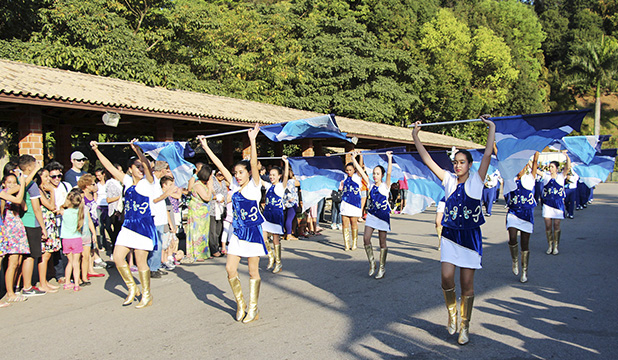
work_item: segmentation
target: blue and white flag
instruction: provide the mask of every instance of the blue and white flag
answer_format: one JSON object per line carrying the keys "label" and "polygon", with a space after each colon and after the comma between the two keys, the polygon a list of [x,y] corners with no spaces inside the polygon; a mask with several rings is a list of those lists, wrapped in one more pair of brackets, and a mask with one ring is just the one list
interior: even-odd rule
{"label": "blue and white flag", "polygon": [[612,135],[602,135],[598,136],[566,136],[550,146],[553,150],[568,150],[573,161],[579,160],[586,164],[590,163],[596,154],[601,151],[602,142],[609,140]]}
{"label": "blue and white flag", "polygon": [[352,139],[346,137],[346,133],[342,133],[339,129],[335,120],[335,116],[331,114],[317,117],[269,125],[261,126],[260,131],[272,141],[277,142],[284,141],[288,141],[305,138],[336,138],[352,142]]}
{"label": "blue and white flag", "polygon": [[[473,163],[470,170],[478,172],[485,150],[486,149],[471,149],[467,151],[471,153],[473,159]],[[487,175],[490,175],[494,173],[498,170],[498,161],[496,156],[492,154],[489,166],[487,170]]]}
{"label": "blue and white flag", "polygon": [[[498,151],[498,165],[501,175],[504,179],[512,179],[521,171],[535,151],[541,151],[547,146],[553,143],[555,139],[560,139],[575,130],[579,131],[584,117],[591,110],[584,110],[570,111],[490,118],[496,124],[496,143]],[[505,182],[504,194],[514,190],[511,182]]]}
{"label": "blue and white flag", "polygon": [[136,142],[135,144],[141,148],[143,152],[149,155],[155,160],[167,162],[173,175],[176,186],[183,188],[187,187],[189,179],[192,177],[195,166],[183,158],[187,157],[191,157],[195,154],[193,150],[187,142]]}
{"label": "blue and white flag", "polygon": [[597,185],[602,182],[606,181],[610,173],[614,170],[615,160],[617,149],[603,149],[599,154],[595,155],[591,161],[587,164],[579,161],[572,161],[573,170],[588,187],[592,187]]}
{"label": "blue and white flag", "polygon": [[[393,148],[389,148],[365,151],[360,154],[363,156],[363,162],[366,167],[368,174],[369,179],[373,180],[373,169],[379,165],[383,167],[385,170],[383,181],[385,181],[386,173],[388,166],[388,160],[387,156],[382,154],[378,155],[374,153],[383,153],[387,151],[392,151],[394,154],[406,152],[406,147],[395,147]],[[404,174],[399,164],[398,164],[393,160],[391,175],[391,184],[404,179]]]}
{"label": "blue and white flag", "polygon": [[[408,190],[406,200],[406,205],[402,212],[406,214],[414,215],[423,211],[434,203],[438,203],[445,193],[440,180],[422,161],[418,155],[406,154],[393,155],[393,160],[401,167],[408,185]],[[447,152],[443,152],[444,156],[448,158]]]}
{"label": "blue and white flag", "polygon": [[289,158],[289,164],[293,171],[296,178],[300,183],[303,206],[303,212],[318,203],[322,198],[329,197],[333,190],[338,190],[341,181],[345,179],[346,174],[343,170],[343,162],[340,157],[334,156],[332,157],[320,156],[314,157],[293,157]]}

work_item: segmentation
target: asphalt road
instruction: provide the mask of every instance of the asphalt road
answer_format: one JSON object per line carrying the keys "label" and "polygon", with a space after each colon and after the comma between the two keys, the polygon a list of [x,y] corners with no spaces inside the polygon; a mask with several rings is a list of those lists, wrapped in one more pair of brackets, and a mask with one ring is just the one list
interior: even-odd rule
{"label": "asphalt road", "polygon": [[[417,216],[395,215],[392,222],[386,276],[381,281],[367,277],[368,264],[364,251],[344,252],[340,232],[327,229],[321,236],[283,243],[283,271],[276,275],[265,271],[266,259],[261,262],[262,289],[259,303],[260,320],[246,325],[234,321],[235,302],[225,274],[224,259],[213,259],[201,264],[179,266],[172,274],[152,281],[154,305],[142,310],[121,306],[126,290],[116,270],[110,270],[110,276],[92,280],[94,284],[77,293],[63,290],[0,309],[0,322],[2,329],[0,359],[106,359],[110,358],[161,359],[179,358],[202,359],[384,359],[399,358],[434,359],[614,359],[618,343],[617,278],[614,272],[617,258],[618,184],[602,184],[596,190],[594,203],[584,210],[576,212],[574,220],[564,220],[559,256],[545,255],[546,243],[539,207],[534,214],[537,220],[531,242],[529,282],[522,285],[511,272],[503,200],[494,206],[494,214],[483,227],[484,242],[483,269],[476,272],[475,287],[476,297],[471,323],[471,340],[467,346],[458,346],[455,336],[449,336],[445,327],[447,315],[440,286],[440,267],[433,221],[433,209]],[[248,294],[248,271],[244,261],[239,269],[244,291]],[[374,234],[374,243],[377,257],[377,239]]]}

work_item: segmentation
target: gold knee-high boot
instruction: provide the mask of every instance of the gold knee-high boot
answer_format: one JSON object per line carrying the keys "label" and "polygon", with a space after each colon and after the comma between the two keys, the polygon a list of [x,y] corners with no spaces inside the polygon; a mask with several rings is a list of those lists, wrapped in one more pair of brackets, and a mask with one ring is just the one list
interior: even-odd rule
{"label": "gold knee-high boot", "polygon": [[448,319],[447,328],[449,334],[454,335],[457,330],[457,304],[455,288],[447,290],[443,289],[444,298],[449,317]]}
{"label": "gold knee-high boot", "polygon": [[259,295],[261,279],[250,279],[250,297],[248,309],[247,314],[242,323],[248,323],[258,319],[259,317],[259,312],[257,306]]}
{"label": "gold knee-high boot", "polygon": [[527,275],[528,273],[529,252],[529,250],[525,251],[522,251],[521,255],[522,270],[522,274],[520,280],[520,282],[524,283],[528,281]]}
{"label": "gold knee-high boot", "polygon": [[343,250],[350,250],[350,246],[351,230],[350,228],[343,228],[343,232],[344,244],[345,249]]}
{"label": "gold knee-high boot", "polygon": [[272,269],[275,263],[275,256],[271,247],[270,242],[269,236],[266,236],[264,240],[265,240],[265,246],[267,250],[268,259],[269,259],[268,265],[266,269],[268,270]]}
{"label": "gold knee-high boot", "polygon": [[232,289],[237,305],[236,321],[242,321],[245,315],[245,311],[246,305],[242,291],[241,284],[240,280],[238,276],[232,278],[228,278],[228,281]]}
{"label": "gold knee-high boot", "polygon": [[139,275],[140,281],[142,285],[142,295],[140,303],[135,308],[140,309],[152,305],[153,298],[151,293],[150,284],[150,269],[143,271],[139,271]]}
{"label": "gold knee-high boot", "polygon": [[123,306],[131,305],[135,298],[135,297],[140,295],[139,289],[131,273],[128,265],[117,266],[117,268],[121,276],[128,288],[128,295],[124,302],[123,301]]}
{"label": "gold knee-high boot", "polygon": [[351,231],[352,243],[351,250],[356,250],[357,248],[358,229],[359,228],[354,229],[354,227]]}
{"label": "gold knee-high boot", "polygon": [[513,245],[509,244],[509,247],[512,260],[512,271],[515,276],[519,275],[519,265],[518,267],[519,261],[519,250],[518,245],[517,243]]}
{"label": "gold knee-high boot", "polygon": [[273,270],[273,273],[278,273],[282,270],[281,255],[281,246],[279,243],[278,245],[274,245],[274,255],[276,264]]}
{"label": "gold knee-high boot", "polygon": [[473,308],[474,296],[463,296],[462,294],[461,301],[461,322],[459,335],[458,340],[459,345],[466,345],[469,341],[469,325],[471,317],[472,310]]}
{"label": "gold knee-high boot", "polygon": [[547,255],[552,254],[553,250],[553,235],[551,229],[550,231],[546,231],[546,235],[548,243],[548,248],[546,252]]}
{"label": "gold knee-high boot", "polygon": [[440,250],[441,250],[441,241],[443,226],[438,226],[437,225],[436,230],[438,237],[438,245],[437,249]]}
{"label": "gold knee-high boot", "polygon": [[385,273],[385,266],[388,249],[386,248],[381,248],[380,251],[380,262],[378,272],[375,278],[380,279],[384,277]]}
{"label": "gold knee-high boot", "polygon": [[375,272],[376,268],[375,260],[373,252],[372,245],[366,245],[364,246],[370,265],[369,276],[373,276]]}
{"label": "gold knee-high boot", "polygon": [[555,230],[554,235],[554,245],[553,249],[552,254],[555,255],[559,254],[558,246],[560,241],[561,230]]}

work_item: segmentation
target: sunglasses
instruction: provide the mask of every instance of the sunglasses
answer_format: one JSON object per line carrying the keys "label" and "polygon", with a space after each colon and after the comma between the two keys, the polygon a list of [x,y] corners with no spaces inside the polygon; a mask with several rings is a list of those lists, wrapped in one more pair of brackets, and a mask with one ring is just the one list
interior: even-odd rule
{"label": "sunglasses", "polygon": [[84,162],[88,159],[76,159],[74,160],[80,162]]}
{"label": "sunglasses", "polygon": [[61,174],[59,175],[50,175],[50,178],[55,179],[59,179],[59,178],[61,179],[63,175]]}

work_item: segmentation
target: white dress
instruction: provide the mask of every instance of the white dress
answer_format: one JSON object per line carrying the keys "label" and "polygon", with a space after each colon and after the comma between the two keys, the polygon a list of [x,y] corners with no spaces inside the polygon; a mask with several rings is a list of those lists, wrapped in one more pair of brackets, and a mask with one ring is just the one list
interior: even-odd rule
{"label": "white dress", "polygon": [[[564,219],[564,213],[562,209],[558,209],[547,205],[547,204],[543,203],[542,211],[542,215],[544,218],[559,219]],[[557,173],[555,180],[559,185],[564,186],[565,182],[565,179],[562,173]],[[545,173],[542,178],[542,182],[543,188],[548,184],[551,179],[551,174]]]}
{"label": "white dress", "polygon": [[[521,231],[531,234],[533,233],[534,226],[532,222],[522,219],[509,212],[506,219],[506,228],[515,228]],[[535,184],[535,177],[531,174],[525,174],[520,180],[523,187],[528,190],[534,192]]]}
{"label": "white dress", "polygon": [[[133,249],[152,251],[154,247],[153,239],[142,235],[123,226],[118,235],[115,246],[119,246],[118,245]],[[153,203],[151,197],[155,190],[153,183],[150,183],[144,178],[139,181],[135,187],[137,193],[148,198],[148,202],[140,205],[149,212],[150,212],[153,207]],[[125,185],[129,184],[125,177]]]}
{"label": "white dress", "polygon": [[[342,216],[353,217],[362,217],[362,209],[354,205],[348,203],[342,200],[340,207],[340,212]],[[362,178],[358,174],[354,173],[352,177],[352,181],[354,181],[358,186],[358,194],[356,194],[360,200],[361,197],[360,192],[362,186]]]}
{"label": "white dress", "polygon": [[[229,241],[228,248],[228,254],[244,257],[254,257],[267,255],[263,243],[254,243],[239,239],[232,231]],[[254,200],[259,204],[261,197],[261,184],[256,184],[252,178],[249,181],[245,187],[241,189],[236,179],[234,177],[230,189],[231,195],[239,191],[247,199]],[[261,212],[259,215],[262,216]]]}
{"label": "white dress", "polygon": [[[389,223],[375,216],[368,212],[367,211],[367,215],[365,225],[366,227],[370,227],[376,230],[383,231],[390,231],[391,229]],[[387,200],[390,192],[390,190],[384,182],[382,182],[378,188],[379,193],[385,196]],[[370,194],[375,184],[372,184],[367,192]],[[387,203],[388,206],[388,200]],[[390,213],[390,207],[389,210]]]}

